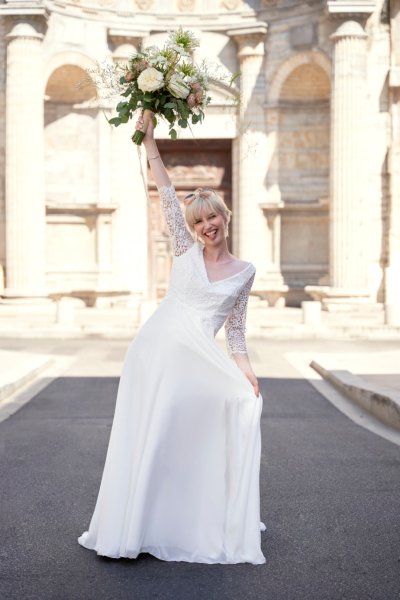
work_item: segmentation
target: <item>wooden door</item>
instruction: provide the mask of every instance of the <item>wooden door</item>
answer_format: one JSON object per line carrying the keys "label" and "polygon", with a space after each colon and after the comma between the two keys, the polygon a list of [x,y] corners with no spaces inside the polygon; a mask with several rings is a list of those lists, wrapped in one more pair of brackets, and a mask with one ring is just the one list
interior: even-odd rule
{"label": "wooden door", "polygon": [[[178,198],[182,201],[185,196],[199,186],[211,187],[219,193],[229,208],[231,208],[232,196],[231,140],[192,140],[176,141],[162,140],[157,143],[172,182],[175,186]],[[169,241],[159,202],[157,190],[149,169],[148,176],[148,181],[150,202],[148,219],[149,227],[149,267],[150,297],[157,300],[162,298],[167,290],[172,259],[172,255]],[[229,245],[231,241],[232,226],[230,226],[230,232]]]}

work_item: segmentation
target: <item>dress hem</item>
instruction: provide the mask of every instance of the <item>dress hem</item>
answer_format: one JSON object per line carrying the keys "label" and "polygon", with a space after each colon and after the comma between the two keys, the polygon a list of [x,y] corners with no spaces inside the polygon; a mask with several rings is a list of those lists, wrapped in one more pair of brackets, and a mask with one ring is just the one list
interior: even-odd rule
{"label": "dress hem", "polygon": [[103,551],[96,547],[87,545],[78,539],[78,543],[86,549],[95,551],[99,557],[100,556],[115,559],[123,558],[136,559],[140,553],[148,553],[160,560],[171,562],[184,562],[210,564],[232,564],[249,563],[255,565],[266,564],[266,559],[262,553],[259,558],[255,559],[246,558],[244,557],[236,559],[216,558],[211,558],[203,556],[197,556],[190,559],[185,552],[177,548],[173,550],[178,554],[173,558],[166,557],[161,548],[150,546],[143,546],[137,551],[128,551],[125,553],[114,554]]}

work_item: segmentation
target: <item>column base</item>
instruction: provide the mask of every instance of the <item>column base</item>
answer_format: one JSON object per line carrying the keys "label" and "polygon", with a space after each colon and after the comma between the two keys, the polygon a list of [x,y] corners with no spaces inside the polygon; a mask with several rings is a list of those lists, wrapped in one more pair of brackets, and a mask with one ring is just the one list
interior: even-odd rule
{"label": "column base", "polygon": [[371,294],[369,290],[365,290],[345,288],[336,288],[328,286],[305,286],[304,290],[308,294],[315,300],[321,302],[323,310],[330,312],[349,312],[359,309],[366,310],[381,310],[381,305],[372,299]]}
{"label": "column base", "polygon": [[385,305],[394,305],[396,304],[400,305],[400,281],[399,277],[400,269],[400,257],[398,257],[398,260],[393,264],[385,268],[384,275],[385,273]]}
{"label": "column base", "polygon": [[284,307],[286,303],[286,295],[289,290],[289,285],[284,284],[282,275],[279,272],[271,273],[264,277],[256,278],[256,279],[251,292],[257,295],[264,300],[266,300],[268,306],[280,308]]}

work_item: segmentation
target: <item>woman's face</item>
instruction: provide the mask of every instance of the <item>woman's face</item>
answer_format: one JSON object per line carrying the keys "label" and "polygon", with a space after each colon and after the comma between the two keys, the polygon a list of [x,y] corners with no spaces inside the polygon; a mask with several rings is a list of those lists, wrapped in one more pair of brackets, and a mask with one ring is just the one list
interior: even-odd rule
{"label": "woman's face", "polygon": [[200,216],[194,223],[194,229],[197,235],[197,237],[201,239],[205,245],[209,245],[213,246],[217,245],[226,238],[225,229],[226,231],[226,225],[223,216],[215,211],[210,207],[204,209]]}

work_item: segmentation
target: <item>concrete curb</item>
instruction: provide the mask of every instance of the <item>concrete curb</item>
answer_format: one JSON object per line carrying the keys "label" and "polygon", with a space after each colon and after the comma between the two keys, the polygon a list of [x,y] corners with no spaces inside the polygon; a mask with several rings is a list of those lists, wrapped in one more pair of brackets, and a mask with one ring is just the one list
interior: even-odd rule
{"label": "concrete curb", "polygon": [[31,356],[27,358],[22,357],[18,362],[17,367],[6,369],[6,373],[1,374],[0,379],[0,403],[3,403],[7,401],[9,397],[22,388],[33,381],[54,363],[52,357],[44,355],[39,356]]}
{"label": "concrete curb", "polygon": [[345,370],[329,370],[316,360],[312,360],[310,366],[327,381],[348,398],[385,424],[399,431],[400,431],[400,393],[394,390],[380,386],[376,386]]}

